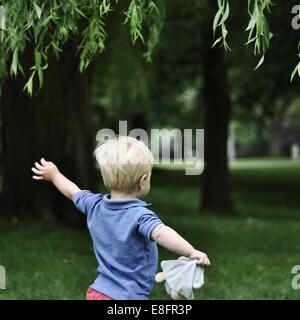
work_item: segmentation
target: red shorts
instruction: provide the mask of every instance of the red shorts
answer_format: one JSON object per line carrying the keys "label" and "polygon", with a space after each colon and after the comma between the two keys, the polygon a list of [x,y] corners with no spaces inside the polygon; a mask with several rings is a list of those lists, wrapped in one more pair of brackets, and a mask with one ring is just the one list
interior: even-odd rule
{"label": "red shorts", "polygon": [[86,300],[113,300],[112,298],[92,288],[89,288],[87,291],[86,296]]}

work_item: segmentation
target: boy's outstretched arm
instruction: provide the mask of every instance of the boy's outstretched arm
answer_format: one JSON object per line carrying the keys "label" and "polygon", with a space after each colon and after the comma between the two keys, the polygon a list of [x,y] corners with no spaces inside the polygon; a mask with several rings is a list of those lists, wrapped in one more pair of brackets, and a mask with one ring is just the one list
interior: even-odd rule
{"label": "boy's outstretched arm", "polygon": [[54,163],[47,161],[43,158],[42,158],[40,162],[41,163],[35,162],[35,167],[32,168],[32,170],[35,175],[33,175],[33,179],[38,180],[44,180],[52,182],[60,192],[66,196],[68,198],[72,200],[74,195],[79,191],[80,191],[80,188],[75,184],[60,173],[58,169]]}
{"label": "boy's outstretched arm", "polygon": [[194,247],[177,233],[176,231],[169,227],[162,224],[158,224],[153,230],[151,236],[152,239],[165,248],[173,252],[186,257],[193,260],[196,260],[197,264],[201,265],[206,266],[210,265],[210,262],[206,254],[198,250],[194,249]]}

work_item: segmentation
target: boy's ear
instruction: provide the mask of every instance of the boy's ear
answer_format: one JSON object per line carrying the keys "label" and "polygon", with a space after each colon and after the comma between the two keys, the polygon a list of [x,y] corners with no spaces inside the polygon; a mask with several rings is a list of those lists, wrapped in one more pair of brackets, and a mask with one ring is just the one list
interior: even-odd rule
{"label": "boy's ear", "polygon": [[144,185],[146,180],[147,180],[148,175],[144,174],[140,179],[140,181],[139,185],[141,189],[142,189]]}

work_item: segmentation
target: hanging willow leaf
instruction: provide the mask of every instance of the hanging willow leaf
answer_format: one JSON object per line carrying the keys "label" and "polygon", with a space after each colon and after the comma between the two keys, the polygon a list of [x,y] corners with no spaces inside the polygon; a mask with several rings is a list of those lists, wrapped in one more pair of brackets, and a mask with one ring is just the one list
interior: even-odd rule
{"label": "hanging willow leaf", "polygon": [[220,24],[220,23],[222,12],[221,8],[220,7],[214,18],[213,24],[213,28],[214,36],[215,36],[217,28]]}
{"label": "hanging willow leaf", "polygon": [[263,55],[260,60],[258,64],[257,65],[254,70],[256,71],[263,63],[265,58],[265,56]]}
{"label": "hanging willow leaf", "polygon": [[218,28],[221,30],[221,36],[217,38],[214,42],[212,46],[212,48],[216,46],[216,45],[220,43],[224,48],[227,51],[231,51],[231,50],[227,42],[227,38],[228,32],[226,26],[226,22],[229,16],[230,10],[230,8],[228,0],[218,0],[218,10],[214,18],[213,25],[213,30],[214,36],[215,38]]}
{"label": "hanging willow leaf", "polygon": [[29,79],[25,85],[23,90],[26,91],[27,91],[27,93],[31,96],[32,96],[33,90],[33,81],[36,71],[34,70],[31,75]]}
{"label": "hanging willow leaf", "polygon": [[246,45],[254,43],[254,55],[260,55],[262,56],[255,69],[256,70],[263,64],[264,60],[264,56],[266,52],[270,46],[270,41],[273,35],[270,31],[268,21],[265,15],[265,10],[270,11],[271,1],[269,0],[248,0],[248,11],[250,16],[250,20],[245,30],[249,33],[248,38]]}
{"label": "hanging willow leaf", "polygon": [[0,6],[0,30],[6,30],[6,11],[4,6]]}
{"label": "hanging willow leaf", "polygon": [[18,49],[15,49],[13,54],[13,58],[12,60],[10,72],[12,76],[13,75],[15,76],[17,75],[18,65]]}
{"label": "hanging willow leaf", "polygon": [[[300,77],[300,61],[299,62],[294,69],[291,75],[290,81],[292,82],[296,74],[298,73],[299,79]],[[298,46],[299,54],[297,55],[299,59],[300,60],[300,41]]]}
{"label": "hanging willow leaf", "polygon": [[215,40],[212,46],[212,49],[214,47],[224,39],[221,37],[219,37],[219,38]]}
{"label": "hanging willow leaf", "polygon": [[151,62],[152,60],[152,54],[159,41],[160,35],[163,28],[164,23],[165,19],[165,5],[163,0],[157,0],[156,2],[152,1],[150,1],[148,9],[148,17],[149,31],[149,35],[147,43],[147,49],[143,56],[144,56],[147,62]]}
{"label": "hanging willow leaf", "polygon": [[33,1],[33,5],[35,9],[38,19],[40,19],[42,14],[42,10],[40,6],[39,6],[34,2]]}

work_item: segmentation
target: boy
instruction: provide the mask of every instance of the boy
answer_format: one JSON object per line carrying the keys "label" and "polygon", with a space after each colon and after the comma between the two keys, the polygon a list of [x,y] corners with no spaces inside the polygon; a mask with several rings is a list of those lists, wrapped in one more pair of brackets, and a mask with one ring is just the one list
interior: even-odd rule
{"label": "boy", "polygon": [[80,190],[78,186],[62,175],[54,164],[42,158],[40,163],[36,162],[32,170],[34,174],[33,179],[50,181],[67,197],[72,200],[78,209],[87,215],[87,223],[93,242],[94,251],[99,264],[98,271],[99,275],[88,290],[86,299],[91,300],[130,300],[147,299],[153,286],[158,262],[157,243],[169,250],[180,255],[196,260],[197,264],[208,266],[210,262],[206,254],[195,249],[175,231],[166,225],[157,217],[155,213],[148,209],[149,204],[141,200],[150,190],[150,180],[153,163],[153,155],[143,142],[130,137],[123,136],[110,139],[96,148],[95,153],[96,159],[100,167],[102,177],[109,194],[94,194],[87,190]]}

